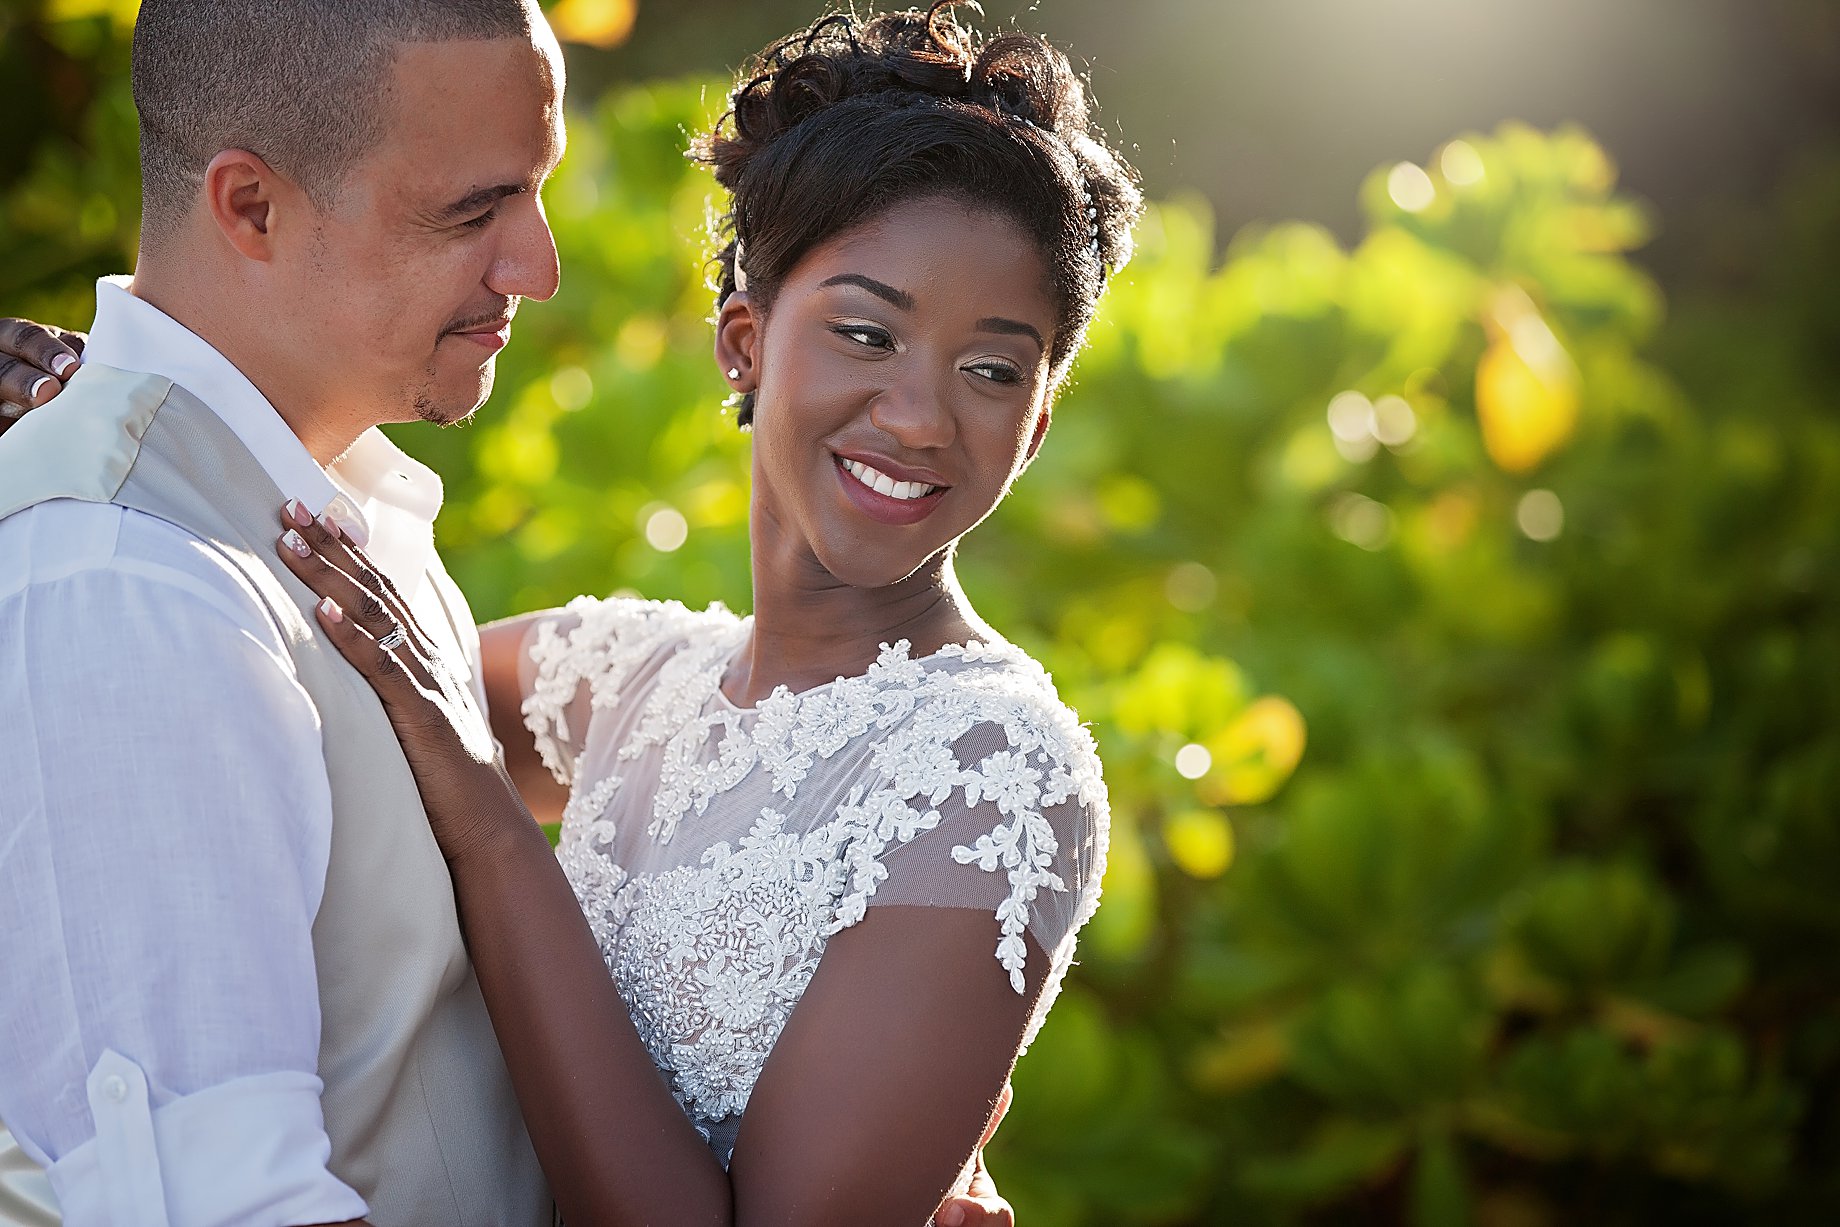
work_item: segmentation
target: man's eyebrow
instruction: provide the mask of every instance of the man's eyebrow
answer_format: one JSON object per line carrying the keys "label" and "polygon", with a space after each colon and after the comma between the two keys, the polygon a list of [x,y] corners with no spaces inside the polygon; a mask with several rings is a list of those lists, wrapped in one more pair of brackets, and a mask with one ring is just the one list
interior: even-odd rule
{"label": "man's eyebrow", "polygon": [[913,297],[905,292],[861,274],[843,273],[823,281],[818,288],[824,288],[841,284],[854,285],[866,290],[903,311],[912,311],[915,305]]}
{"label": "man's eyebrow", "polygon": [[1018,335],[1030,337],[1045,352],[1045,343],[1041,334],[1035,327],[1025,322],[999,317],[987,317],[977,321],[975,326],[978,331],[1007,335]]}
{"label": "man's eyebrow", "polygon": [[477,213],[507,197],[524,193],[527,189],[523,185],[505,184],[474,190],[462,198],[439,209],[435,215],[437,220],[446,221],[462,219]]}

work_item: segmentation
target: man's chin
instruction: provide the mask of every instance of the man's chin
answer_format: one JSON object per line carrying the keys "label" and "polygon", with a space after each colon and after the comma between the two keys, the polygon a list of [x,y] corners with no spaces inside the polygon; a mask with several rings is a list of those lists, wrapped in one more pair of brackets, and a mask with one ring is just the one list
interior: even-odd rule
{"label": "man's chin", "polygon": [[464,385],[445,389],[425,389],[416,395],[414,403],[415,417],[419,420],[445,426],[459,424],[471,418],[486,402],[494,386],[494,371],[489,364],[475,378],[465,381]]}
{"label": "man's chin", "polygon": [[418,397],[415,404],[415,416],[418,420],[444,426],[457,425],[470,419],[485,402],[486,397],[482,396],[470,404],[458,399],[448,400],[429,397]]}

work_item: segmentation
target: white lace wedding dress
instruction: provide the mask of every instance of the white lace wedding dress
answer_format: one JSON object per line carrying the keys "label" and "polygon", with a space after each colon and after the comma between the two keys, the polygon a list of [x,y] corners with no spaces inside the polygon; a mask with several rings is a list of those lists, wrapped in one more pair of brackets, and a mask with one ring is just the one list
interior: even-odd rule
{"label": "white lace wedding dress", "polygon": [[1108,805],[1093,742],[1037,664],[1011,645],[964,644],[911,660],[905,641],[886,648],[867,673],[794,694],[782,688],[754,708],[738,708],[721,693],[720,679],[747,637],[749,622],[718,606],[699,613],[674,602],[583,598],[533,626],[524,645],[524,715],[547,765],[571,790],[558,853],[634,1021],[679,1101],[725,1163],[757,1076],[833,934],[862,919],[868,907],[894,904],[973,908],[992,912],[992,953],[1022,992],[1028,933],[1049,958],[1048,986],[1027,1030],[1035,1034],[1070,963],[1077,931],[1097,905],[1107,843]]}

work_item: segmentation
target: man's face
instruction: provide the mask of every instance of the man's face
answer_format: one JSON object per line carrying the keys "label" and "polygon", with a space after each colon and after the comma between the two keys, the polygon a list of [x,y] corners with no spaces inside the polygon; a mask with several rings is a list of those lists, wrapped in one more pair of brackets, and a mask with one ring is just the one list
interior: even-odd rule
{"label": "man's face", "polygon": [[560,282],[557,252],[538,193],[563,151],[561,55],[546,29],[538,42],[507,39],[409,44],[400,49],[386,90],[387,128],[372,152],[352,170],[311,239],[298,247],[286,273],[318,391],[323,399],[355,409],[372,421],[460,421],[482,404],[492,388],[495,362],[521,298],[551,298]]}

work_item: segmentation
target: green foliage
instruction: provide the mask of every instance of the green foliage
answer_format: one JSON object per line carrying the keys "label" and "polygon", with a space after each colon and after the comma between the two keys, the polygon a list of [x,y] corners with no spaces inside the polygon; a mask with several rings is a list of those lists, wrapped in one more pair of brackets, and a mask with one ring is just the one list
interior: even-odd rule
{"label": "green foliage", "polygon": [[[964,552],[963,575],[985,615],[1044,660],[1100,737],[1116,811],[1107,896],[1053,1019],[1017,1072],[1018,1099],[991,1161],[1025,1223],[1468,1224],[1809,1222],[1840,1200],[1833,1091],[1840,1082],[1840,1002],[1831,967],[1840,925],[1840,599],[1840,424],[1826,395],[1840,348],[1827,280],[1840,255],[1840,171],[1813,170],[1769,226],[1784,254],[1758,257],[1760,286],[1664,300],[1629,256],[1651,225],[1587,135],[1511,127],[1446,145],[1425,169],[1381,168],[1360,188],[1370,225],[1352,250],[1316,226],[1291,222],[1236,234],[1221,257],[1206,207],[1177,199],[1151,211],[1137,261],[1114,282],[1040,460]],[[493,401],[470,428],[398,436],[449,478],[441,541],[485,617],[614,589],[746,607],[747,441],[720,409],[702,270],[707,184],[680,151],[720,102],[719,86],[676,82],[575,101],[569,156],[547,198],[566,270],[559,298],[524,310]],[[125,264],[133,149],[115,25],[94,17],[28,27],[95,78],[76,125],[51,134],[0,198],[0,303],[76,322],[88,275]]]}

